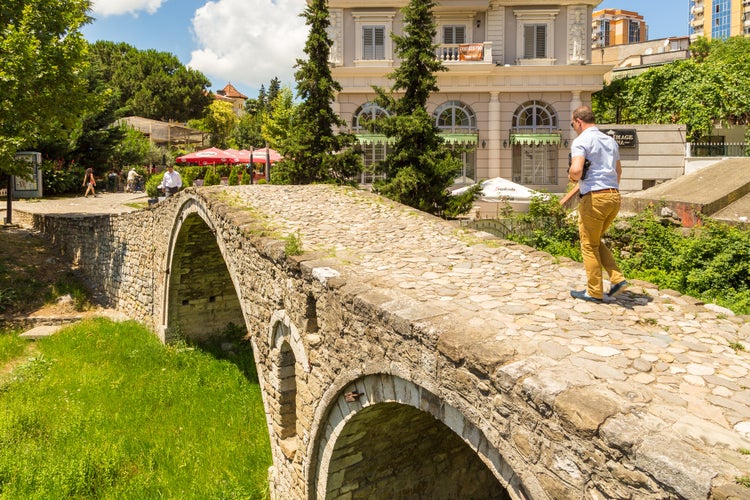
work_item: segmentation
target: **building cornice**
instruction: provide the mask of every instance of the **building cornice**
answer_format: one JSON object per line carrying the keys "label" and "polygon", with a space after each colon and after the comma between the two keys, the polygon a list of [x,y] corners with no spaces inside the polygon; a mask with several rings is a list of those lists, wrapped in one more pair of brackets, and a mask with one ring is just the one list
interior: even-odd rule
{"label": "building cornice", "polygon": [[[492,6],[493,8],[510,7],[525,7],[542,8],[546,6],[551,7],[588,5],[593,8],[600,4],[602,0],[535,0],[531,6],[529,0],[446,0],[437,2],[436,11],[447,9],[459,9],[481,11],[486,11]],[[383,0],[379,1],[375,4],[370,0],[331,0],[328,5],[329,8],[356,9],[377,7],[378,8],[393,8],[400,9],[408,5],[408,0]]]}
{"label": "building cornice", "polygon": [[[603,75],[612,69],[613,65],[582,65],[528,66],[466,65],[452,66],[448,72],[442,72],[437,75],[440,93],[473,92],[489,92],[493,91],[512,92],[544,92],[597,91],[602,89]],[[332,69],[332,75],[342,86],[341,94],[352,93],[372,93],[372,86],[389,88],[392,82],[386,77],[394,68],[375,67],[359,68],[339,67]]]}

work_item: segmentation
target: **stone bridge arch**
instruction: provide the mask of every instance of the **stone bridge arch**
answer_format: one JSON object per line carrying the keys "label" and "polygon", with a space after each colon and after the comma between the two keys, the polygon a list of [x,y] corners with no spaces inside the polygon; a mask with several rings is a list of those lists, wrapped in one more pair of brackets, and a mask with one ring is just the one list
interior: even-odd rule
{"label": "stone bridge arch", "polygon": [[204,341],[217,334],[226,324],[233,323],[246,327],[242,303],[243,288],[235,281],[240,274],[231,268],[231,259],[226,258],[228,254],[227,244],[218,232],[214,217],[204,204],[192,197],[186,197],[174,217],[164,264],[164,282],[162,287],[161,314],[158,330],[163,341],[168,341],[178,333],[186,338],[198,341]]}
{"label": "stone bridge arch", "polygon": [[[453,498],[524,499],[544,496],[533,477],[520,469],[518,474],[485,434],[488,429],[481,429],[464,413],[438,396],[436,386],[432,391],[424,386],[400,376],[387,373],[370,373],[340,386],[332,386],[323,397],[323,405],[316,414],[313,427],[318,433],[311,441],[307,466],[309,498],[340,498],[355,490],[357,498],[378,497]],[[502,451],[519,465],[522,461],[508,445]]]}

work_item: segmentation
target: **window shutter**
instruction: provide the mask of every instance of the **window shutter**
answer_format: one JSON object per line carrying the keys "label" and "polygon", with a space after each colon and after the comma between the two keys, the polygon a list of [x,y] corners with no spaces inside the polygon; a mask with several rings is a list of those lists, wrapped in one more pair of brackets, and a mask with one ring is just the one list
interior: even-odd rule
{"label": "window shutter", "polygon": [[532,24],[524,26],[524,58],[547,58],[546,43],[546,30],[547,26],[543,24]]}
{"label": "window shutter", "polygon": [[374,59],[381,60],[385,59],[385,27],[375,27],[374,30],[374,35],[375,55]]}
{"label": "window shutter", "polygon": [[534,25],[525,25],[524,28],[524,58],[529,59],[534,57]]}
{"label": "window shutter", "polygon": [[461,44],[466,43],[466,30],[465,26],[443,26],[443,44]]}
{"label": "window shutter", "polygon": [[457,41],[453,42],[457,44],[462,44],[466,43],[465,28],[465,26],[456,26],[455,29],[455,40]]}
{"label": "window shutter", "polygon": [[363,53],[362,58],[366,60],[381,60],[385,59],[385,28],[382,26],[364,26],[362,32],[363,40],[362,44],[363,48]]}
{"label": "window shutter", "polygon": [[362,58],[366,60],[373,59],[374,37],[374,27],[365,26],[363,29],[363,53]]}
{"label": "window shutter", "polygon": [[546,49],[546,25],[536,25],[535,35],[536,39],[536,51],[535,58],[547,58]]}

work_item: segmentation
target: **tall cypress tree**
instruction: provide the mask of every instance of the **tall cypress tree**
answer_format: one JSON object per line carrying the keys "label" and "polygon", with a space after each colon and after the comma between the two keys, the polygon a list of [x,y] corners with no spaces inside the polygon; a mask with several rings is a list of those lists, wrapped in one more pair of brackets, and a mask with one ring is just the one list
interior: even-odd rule
{"label": "tall cypress tree", "polygon": [[286,159],[278,164],[272,174],[273,182],[301,184],[316,182],[330,182],[347,183],[348,179],[361,171],[361,157],[352,149],[356,139],[351,133],[335,133],[335,128],[343,127],[344,123],[331,107],[336,92],[341,91],[341,86],[333,80],[328,62],[332,42],[326,31],[330,24],[327,0],[311,0],[303,15],[310,30],[304,49],[308,60],[297,60],[295,77],[297,84],[297,95],[301,100],[284,155]]}
{"label": "tall cypress tree", "polygon": [[427,100],[432,92],[438,91],[436,72],[447,70],[435,54],[436,45],[432,42],[436,35],[436,29],[432,16],[432,10],[436,5],[433,0],[412,0],[404,9],[404,36],[392,35],[396,54],[401,61],[400,66],[387,76],[394,82],[389,92],[375,86],[377,104],[389,111],[390,116],[379,119],[371,124],[374,131],[393,139],[392,149],[380,166],[387,177],[374,185],[376,191],[392,199],[430,213],[451,216],[470,208],[476,190],[470,190],[469,194],[460,199],[449,196],[447,189],[461,169],[461,163],[441,138],[434,119],[426,111]]}

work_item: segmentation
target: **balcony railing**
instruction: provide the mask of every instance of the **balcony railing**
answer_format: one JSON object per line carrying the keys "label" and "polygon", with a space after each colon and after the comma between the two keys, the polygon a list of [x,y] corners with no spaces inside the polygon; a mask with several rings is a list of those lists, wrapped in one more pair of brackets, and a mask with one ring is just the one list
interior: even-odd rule
{"label": "balcony railing", "polygon": [[492,62],[492,42],[479,42],[481,43],[461,44],[440,44],[436,50],[436,55],[439,60],[449,63],[456,62]]}

